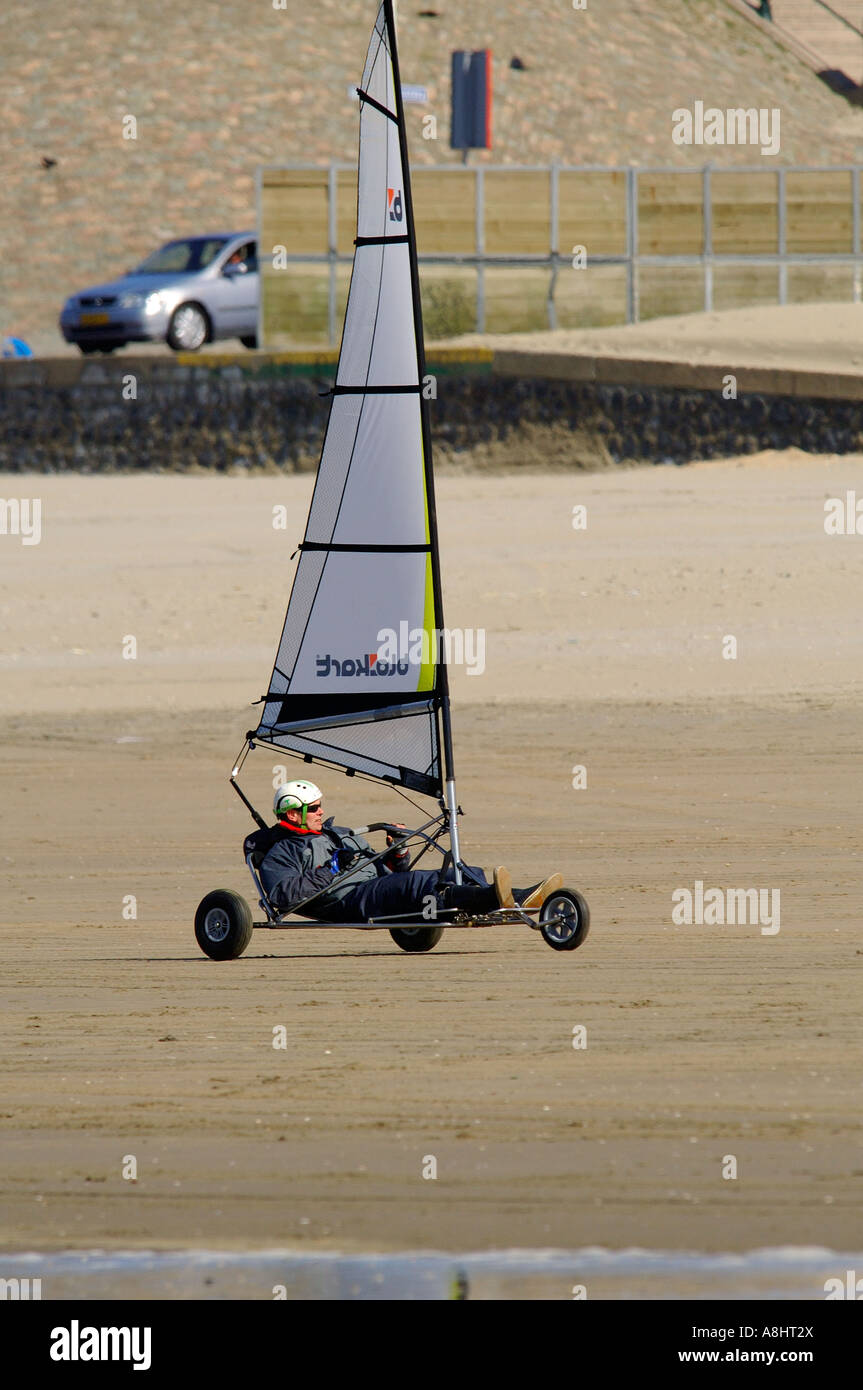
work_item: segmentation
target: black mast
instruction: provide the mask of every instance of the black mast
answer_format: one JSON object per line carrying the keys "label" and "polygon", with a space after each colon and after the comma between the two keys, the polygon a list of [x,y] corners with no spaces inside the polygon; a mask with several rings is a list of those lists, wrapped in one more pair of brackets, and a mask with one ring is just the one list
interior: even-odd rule
{"label": "black mast", "polygon": [[[393,71],[397,121],[404,185],[403,192],[407,229],[416,343],[422,435],[435,611],[443,628],[443,614],[439,551],[434,485],[429,403],[423,392],[426,372],[423,325],[407,138],[394,17],[393,0],[383,0],[387,35]],[[443,647],[437,642],[437,691],[441,715],[447,803],[450,815],[450,834],[456,878],[460,881],[456,799],[447,666]]]}

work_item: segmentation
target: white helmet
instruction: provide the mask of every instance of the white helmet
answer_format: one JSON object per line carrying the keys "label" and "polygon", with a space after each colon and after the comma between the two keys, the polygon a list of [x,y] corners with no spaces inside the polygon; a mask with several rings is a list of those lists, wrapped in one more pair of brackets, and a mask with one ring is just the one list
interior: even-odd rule
{"label": "white helmet", "polygon": [[276,790],[273,805],[274,813],[280,820],[287,810],[303,810],[302,825],[306,823],[306,810],[309,805],[321,800],[322,792],[316,785],[304,780],[299,780],[286,783]]}

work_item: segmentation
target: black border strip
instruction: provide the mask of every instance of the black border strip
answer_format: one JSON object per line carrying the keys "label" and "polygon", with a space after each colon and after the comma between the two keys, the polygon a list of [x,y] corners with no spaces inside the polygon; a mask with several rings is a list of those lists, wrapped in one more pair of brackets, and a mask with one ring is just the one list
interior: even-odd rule
{"label": "black border strip", "polygon": [[361,88],[357,86],[356,90],[360,100],[368,103],[378,111],[397,124],[398,124],[398,118],[396,114],[391,111]]}
{"label": "black border strip", "polygon": [[354,239],[354,245],[358,247],[373,245],[384,245],[404,243],[409,244],[409,236],[406,234],[393,236],[359,236]]}
{"label": "black border strip", "polygon": [[344,395],[406,394],[415,394],[420,392],[422,388],[418,385],[335,385],[332,389],[333,396]]}
{"label": "black border strip", "polygon": [[377,553],[427,553],[432,549],[429,543],[416,544],[363,544],[320,542],[303,542],[299,546],[299,550],[346,552]]}

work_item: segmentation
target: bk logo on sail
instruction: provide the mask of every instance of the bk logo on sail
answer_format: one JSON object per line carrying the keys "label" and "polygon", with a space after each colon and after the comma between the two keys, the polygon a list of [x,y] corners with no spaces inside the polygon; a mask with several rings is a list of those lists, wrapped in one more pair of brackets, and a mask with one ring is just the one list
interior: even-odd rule
{"label": "bk logo on sail", "polygon": [[387,192],[388,198],[389,220],[400,223],[403,219],[403,212],[402,193],[400,189],[388,188]]}

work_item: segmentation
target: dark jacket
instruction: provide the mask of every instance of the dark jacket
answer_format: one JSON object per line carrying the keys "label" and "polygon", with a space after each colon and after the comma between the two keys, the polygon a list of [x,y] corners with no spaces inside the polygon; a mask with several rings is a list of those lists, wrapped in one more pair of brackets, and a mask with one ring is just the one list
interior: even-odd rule
{"label": "dark jacket", "polygon": [[272,831],[274,842],[260,864],[260,877],[270,902],[278,912],[289,912],[293,906],[333,884],[337,872],[333,859],[336,850],[345,847],[358,851],[360,856],[351,872],[330,891],[310,905],[308,916],[326,918],[328,901],[338,900],[355,887],[386,872],[381,863],[370,863],[367,858],[375,853],[366,840],[352,834],[349,828],[334,826],[331,818],[326,821],[320,834],[304,834],[282,825],[274,827]]}

